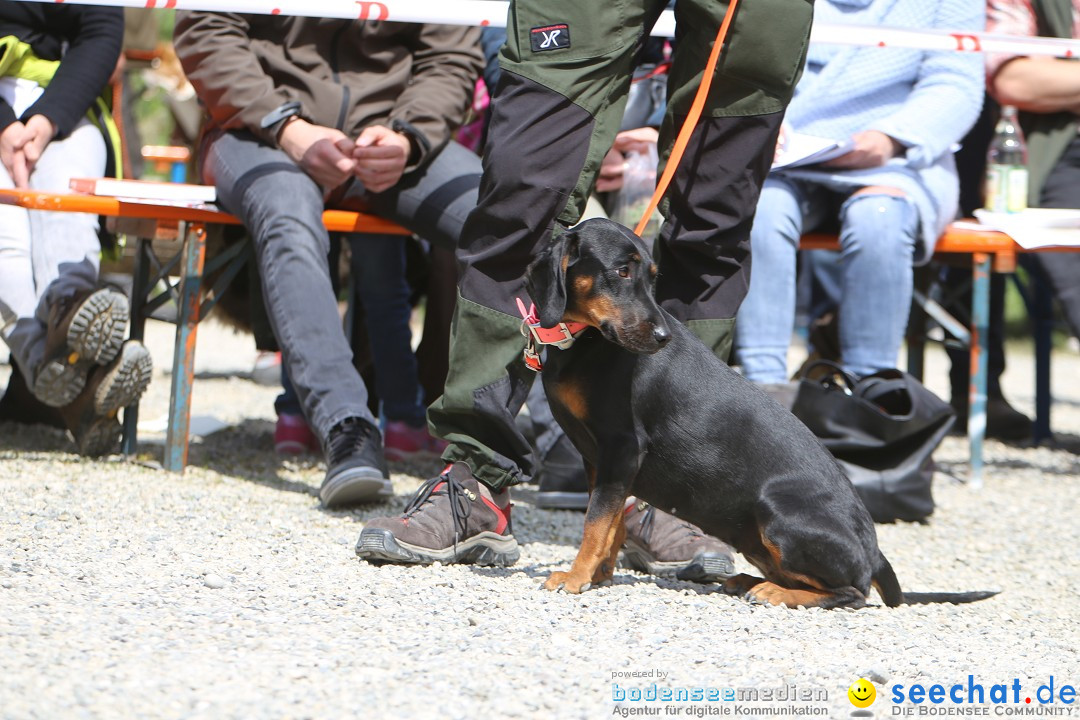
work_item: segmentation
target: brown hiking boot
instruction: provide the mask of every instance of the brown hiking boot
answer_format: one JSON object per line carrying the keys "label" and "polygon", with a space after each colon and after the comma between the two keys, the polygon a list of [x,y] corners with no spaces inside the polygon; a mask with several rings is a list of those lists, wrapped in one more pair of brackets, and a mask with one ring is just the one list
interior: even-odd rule
{"label": "brown hiking boot", "polygon": [[111,289],[101,289],[96,291],[83,291],[59,300],[50,306],[44,358],[36,376],[32,392],[42,402],[50,406],[59,407],[71,404],[84,388],[91,367],[112,362],[120,350],[129,317],[129,308],[126,296]]}
{"label": "brown hiking boot", "polygon": [[730,546],[706,534],[694,525],[657,509],[642,501],[637,501],[625,511],[626,538],[623,547],[624,558],[629,567],[650,574],[704,583],[722,581],[735,574],[733,552]]}
{"label": "brown hiking boot", "polygon": [[67,428],[74,438],[80,454],[92,457],[104,455],[115,450],[122,429],[117,418],[118,410],[136,403],[150,382],[152,371],[151,356],[142,343],[133,340],[123,344],[119,354],[109,365],[96,367],[91,373],[83,389],[73,401],[59,410]]}
{"label": "brown hiking boot", "polygon": [[509,490],[495,493],[474,478],[467,464],[459,462],[451,464],[438,476],[427,481],[421,486],[399,517],[375,518],[367,522],[358,540],[355,551],[359,557],[370,562],[382,562],[428,564],[433,562],[507,566],[517,561],[520,552],[511,531]]}

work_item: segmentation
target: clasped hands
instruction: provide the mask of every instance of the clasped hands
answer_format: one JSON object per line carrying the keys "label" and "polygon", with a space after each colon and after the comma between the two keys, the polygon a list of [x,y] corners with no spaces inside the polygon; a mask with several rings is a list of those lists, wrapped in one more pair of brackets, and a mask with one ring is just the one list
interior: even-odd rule
{"label": "clasped hands", "polygon": [[53,122],[43,115],[32,115],[25,123],[17,121],[9,125],[0,132],[0,160],[17,188],[24,189],[29,188],[29,178],[46,147],[55,136],[57,131]]}
{"label": "clasped hands", "polygon": [[368,192],[379,193],[393,187],[402,177],[411,152],[411,143],[407,137],[384,126],[371,126],[363,130],[355,141],[337,129],[311,124],[301,118],[296,118],[285,125],[279,137],[279,146],[324,189],[330,190],[342,184],[351,176],[355,176]]}

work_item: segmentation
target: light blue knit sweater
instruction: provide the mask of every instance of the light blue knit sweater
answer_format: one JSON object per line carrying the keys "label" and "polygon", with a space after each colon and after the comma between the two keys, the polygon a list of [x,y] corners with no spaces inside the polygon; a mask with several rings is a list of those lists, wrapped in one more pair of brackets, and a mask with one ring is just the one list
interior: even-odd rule
{"label": "light blue knit sweater", "polygon": [[[836,171],[823,168],[782,171],[788,176],[849,188],[882,184],[902,189],[918,207],[923,233],[915,261],[927,260],[943,228],[955,218],[958,208],[958,178],[953,157],[954,147],[972,126],[980,113],[985,85],[982,54],[813,44],[809,51],[807,66],[785,118],[793,130],[841,141],[858,131],[879,130],[907,147],[906,155],[891,159],[884,167],[855,171]],[[985,0],[833,0],[816,0],[814,23],[873,25],[917,29],[982,30],[985,26]]]}

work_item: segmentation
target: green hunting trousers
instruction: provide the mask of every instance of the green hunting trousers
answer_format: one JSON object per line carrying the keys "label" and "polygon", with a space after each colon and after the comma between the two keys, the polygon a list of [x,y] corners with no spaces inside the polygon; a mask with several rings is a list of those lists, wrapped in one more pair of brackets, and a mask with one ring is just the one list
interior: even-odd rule
{"label": "green hunting trousers", "polygon": [[[667,0],[514,0],[510,7],[506,41],[500,59],[503,70],[492,107],[478,205],[467,220],[459,247],[459,297],[452,327],[449,374],[443,396],[428,410],[431,432],[451,442],[443,458],[468,462],[477,478],[496,489],[524,481],[533,471],[532,452],[513,421],[535,377],[521,359],[524,340],[514,298],[528,299],[521,276],[534,255],[553,235],[579,220],[600,165],[619,128],[638,48],[665,6]],[[740,0],[704,111],[660,209],[666,218],[656,245],[658,301],[726,361],[730,350],[734,316],[746,292],[750,273],[750,229],[760,189],[769,169],[782,117],[805,60],[812,15],[812,0]],[[660,134],[661,166],[691,104],[728,3],[717,0],[676,0],[676,47],[669,76],[669,106]]]}

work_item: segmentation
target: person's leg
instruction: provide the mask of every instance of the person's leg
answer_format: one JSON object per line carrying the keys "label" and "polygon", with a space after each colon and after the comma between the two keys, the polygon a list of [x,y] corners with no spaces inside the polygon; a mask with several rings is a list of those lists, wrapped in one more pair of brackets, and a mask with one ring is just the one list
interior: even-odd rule
{"label": "person's leg", "polygon": [[[40,364],[44,348],[45,326],[35,315],[38,304],[38,296],[34,282],[29,211],[16,206],[0,205],[0,333],[26,376],[28,386],[32,387],[33,379],[30,369]],[[0,188],[13,189],[14,184],[6,168],[0,163]]]}
{"label": "person's leg", "polygon": [[366,405],[367,391],[351,364],[352,352],[344,337],[336,298],[332,292],[328,264],[329,238],[322,221],[322,193],[318,186],[281,151],[264,145],[247,132],[224,132],[208,149],[205,162],[209,180],[216,185],[222,205],[245,223],[254,241],[268,316],[283,353],[283,360],[312,427],[323,440],[331,428],[347,417],[358,417],[376,423]]}
{"label": "person's leg", "polygon": [[751,232],[751,245],[754,262],[748,292],[738,311],[735,333],[736,356],[745,377],[758,384],[784,384],[788,381],[787,352],[794,324],[796,284],[796,264],[798,245],[804,227],[802,186],[783,179],[769,179],[762,190]]}
{"label": "person's leg", "polygon": [[[401,562],[470,562],[507,565],[520,554],[509,528],[509,486],[525,480],[534,471],[530,446],[514,422],[535,377],[520,358],[524,343],[514,297],[526,297],[522,277],[531,258],[551,237],[557,225],[564,228],[578,221],[597,170],[618,129],[637,40],[646,25],[643,0],[618,5],[580,3],[573,0],[523,0],[515,4],[502,57],[502,72],[493,103],[477,207],[467,216],[458,250],[459,284],[451,337],[450,367],[443,396],[429,408],[428,417],[433,433],[451,443],[442,456],[451,464],[443,474],[425,484],[401,517],[370,519],[357,542],[357,554],[366,559]],[[650,1],[657,16],[662,3]]]}
{"label": "person's leg", "polygon": [[204,165],[208,180],[216,185],[222,205],[241,219],[253,237],[268,316],[282,350],[283,362],[295,386],[307,419],[327,452],[328,473],[319,494],[325,505],[337,505],[384,497],[392,492],[385,466],[377,423],[367,406],[367,389],[352,364],[352,351],[346,340],[332,287],[328,262],[329,236],[322,222],[323,199],[320,187],[281,151],[265,145],[244,130],[220,134],[207,149]]}
{"label": "person's leg", "polygon": [[906,328],[913,290],[913,274],[912,263],[919,224],[917,208],[894,189],[883,187],[869,187],[856,192],[842,205],[840,239],[844,278],[839,314],[840,347],[844,368],[858,376],[867,375],[882,369],[895,367]]}
{"label": "person's leg", "polygon": [[[1034,255],[1053,291],[1071,333],[1080,339],[1080,253],[1065,252],[1061,253],[1038,253]],[[1048,177],[1040,199],[1040,208],[1080,208],[1080,138],[1076,138],[1071,144]]]}
{"label": "person's leg", "polygon": [[318,453],[321,449],[318,441],[304,417],[299,398],[285,368],[278,364],[278,381],[282,388],[282,392],[275,400],[274,406],[277,417],[273,439],[275,452],[279,455],[298,455],[309,451]]}
{"label": "person's leg", "polygon": [[[31,246],[35,288],[38,295],[36,318],[46,330],[38,363],[27,371],[33,376],[31,388],[37,398],[50,405],[62,407],[74,402],[84,389],[93,366],[110,364],[120,353],[129,317],[129,300],[121,293],[107,289],[97,290],[100,248],[97,217],[88,213],[30,212]],[[69,192],[70,180],[75,177],[96,177],[103,174],[106,162],[106,148],[100,131],[86,120],[82,120],[70,135],[47,146],[30,177],[31,189],[52,192]],[[83,443],[85,421],[71,428],[82,449],[109,451],[115,423],[101,424],[100,443]],[[127,358],[138,360],[140,381],[132,385],[131,397],[136,397],[145,386],[141,374],[150,367],[148,354],[141,348],[129,350]],[[93,422],[93,412],[83,419]]]}
{"label": "person's leg", "polygon": [[[761,188],[769,171],[783,114],[802,67],[808,45],[813,5],[807,0],[758,0],[738,5],[706,104],[661,207],[666,219],[656,248],[660,273],[656,293],[663,307],[684,323],[723,361],[729,357],[735,315],[748,289],[750,270],[750,231]],[[683,0],[676,4],[676,43],[668,84],[669,102],[660,135],[661,172],[667,161],[674,139],[685,122],[705,68],[711,47],[729,6],[713,0]]]}
{"label": "person's leg", "polygon": [[[68,354],[57,340],[48,347],[49,309],[72,297],[89,295],[96,287],[100,248],[96,216],[76,213],[29,211],[3,206],[0,217],[0,310],[3,314],[4,338],[19,361],[30,387],[51,405],[67,404],[81,389],[90,366],[88,362],[60,363],[49,369],[48,378],[40,378],[47,354]],[[49,143],[30,177],[31,189],[55,192],[68,192],[71,177],[99,177],[105,168],[105,145],[99,131],[84,120],[67,138]],[[127,319],[126,304],[121,296],[115,324],[119,333],[105,332],[89,351],[95,358],[107,363],[116,355]],[[5,187],[14,187],[6,171],[0,168],[0,183]],[[112,297],[102,296],[103,300],[111,311]]]}
{"label": "person's leg", "polygon": [[393,235],[358,234],[348,236],[351,252],[351,272],[354,285],[365,310],[365,320],[375,367],[376,391],[382,406],[382,413],[388,420],[405,421],[414,426],[425,423],[425,412],[420,400],[416,358],[412,350],[410,288],[405,276],[405,254],[404,237]]}
{"label": "person's leg", "polygon": [[[97,289],[100,247],[97,216],[66,212],[30,213],[35,288],[39,296],[37,319],[47,327],[42,356],[32,387],[36,397],[57,407],[81,454],[95,457],[115,451],[121,428],[116,416],[119,410],[136,402],[150,382],[153,361],[145,347],[138,341],[123,342],[130,314],[127,297],[111,289]],[[33,190],[68,192],[72,177],[98,177],[104,173],[107,151],[99,129],[83,119],[65,139],[49,143],[30,176],[30,185]]]}
{"label": "person's leg", "polygon": [[[100,244],[98,236],[98,217],[90,214],[62,212],[50,213],[33,212],[30,216],[33,237],[45,240],[33,243],[34,278],[41,301],[37,309],[38,319],[47,324],[50,304],[81,291],[92,290],[97,286],[100,257]],[[67,138],[50,143],[35,167],[30,179],[32,190],[70,193],[70,179],[77,177],[100,177],[105,168],[106,150],[100,131],[86,120],[82,120]]]}
{"label": "person's leg", "polygon": [[362,201],[376,214],[399,223],[435,246],[453,251],[458,247],[463,227],[470,213],[476,206],[482,171],[480,157],[456,142],[452,141],[426,165],[404,177],[399,184],[385,192],[363,196]]}
{"label": "person's leg", "polygon": [[[527,478],[533,471],[532,450],[513,422],[534,378],[520,359],[524,342],[513,298],[526,297],[521,276],[537,249],[548,242],[556,225],[563,228],[579,220],[596,171],[616,132],[629,79],[634,41],[644,21],[643,14],[631,28],[617,7],[587,7],[568,1],[553,3],[518,3],[502,58],[503,72],[493,105],[478,204],[465,226],[459,251],[459,292],[451,343],[450,368],[445,393],[429,410],[429,420],[438,435],[452,442],[444,456],[449,461],[465,461],[479,480],[498,490]],[[567,24],[573,46],[549,52],[537,49],[542,42],[532,37],[534,29]],[[587,57],[589,73],[581,70]],[[573,28],[582,27],[580,40]]]}

